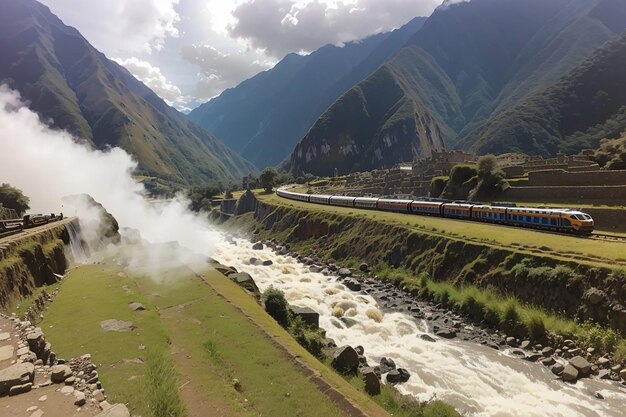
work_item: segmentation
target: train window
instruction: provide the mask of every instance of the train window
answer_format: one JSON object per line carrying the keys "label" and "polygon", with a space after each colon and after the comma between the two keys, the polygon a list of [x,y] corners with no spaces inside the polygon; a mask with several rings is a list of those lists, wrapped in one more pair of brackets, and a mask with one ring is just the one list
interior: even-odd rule
{"label": "train window", "polygon": [[553,218],[550,219],[550,224],[554,226],[557,225],[557,219]]}
{"label": "train window", "polygon": [[540,219],[542,220],[542,224],[548,224],[548,220],[550,219],[543,217],[545,218]]}
{"label": "train window", "polygon": [[567,226],[567,227],[571,226],[571,224],[569,220],[567,219],[563,219],[563,226]]}
{"label": "train window", "polygon": [[527,222],[531,222],[531,216],[526,216],[526,220]]}

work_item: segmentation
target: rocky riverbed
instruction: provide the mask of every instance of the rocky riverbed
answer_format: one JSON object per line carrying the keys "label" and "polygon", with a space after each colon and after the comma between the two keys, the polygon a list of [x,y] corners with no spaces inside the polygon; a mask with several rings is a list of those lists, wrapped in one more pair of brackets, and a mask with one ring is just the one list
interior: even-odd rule
{"label": "rocky riverbed", "polygon": [[420,300],[388,283],[379,282],[368,274],[368,265],[363,265],[358,271],[325,264],[319,259],[291,254],[288,248],[268,242],[257,242],[256,246],[243,239],[226,235],[224,245],[217,248],[215,256],[219,261],[251,274],[262,291],[271,285],[282,289],[290,303],[315,310],[320,314],[320,324],[339,345],[364,346],[366,360],[379,365],[382,357],[390,357],[407,369],[410,379],[399,387],[404,392],[423,400],[436,396],[455,405],[462,412],[468,415],[484,416],[502,413],[521,416],[622,415],[621,406],[626,398],[626,389],[620,381],[621,368],[611,367],[608,359],[595,357],[592,352],[574,345],[572,341],[555,339],[545,346],[514,338],[467,320],[443,306]]}

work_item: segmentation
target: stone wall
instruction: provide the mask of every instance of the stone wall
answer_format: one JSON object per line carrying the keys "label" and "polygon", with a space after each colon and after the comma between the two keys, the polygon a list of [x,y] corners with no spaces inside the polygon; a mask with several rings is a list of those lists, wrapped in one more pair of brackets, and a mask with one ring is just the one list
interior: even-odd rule
{"label": "stone wall", "polygon": [[626,185],[626,170],[604,170],[576,172],[571,172],[563,170],[542,170],[538,171],[532,171],[528,173],[529,181],[529,185],[534,186],[594,186],[617,185]]}

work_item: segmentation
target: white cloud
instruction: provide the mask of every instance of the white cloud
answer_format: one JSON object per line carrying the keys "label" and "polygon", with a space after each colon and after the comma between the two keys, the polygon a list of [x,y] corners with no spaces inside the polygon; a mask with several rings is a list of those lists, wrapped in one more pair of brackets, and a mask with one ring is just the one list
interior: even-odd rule
{"label": "white cloud", "polygon": [[185,102],[185,98],[179,88],[169,82],[158,67],[152,66],[149,62],[141,60],[135,57],[125,59],[119,58],[114,58],[114,60],[128,69],[132,75],[140,80],[170,105],[177,103]]}
{"label": "white cloud", "polygon": [[180,0],[117,0],[113,1],[93,0],[40,0],[45,4],[50,7],[53,13],[58,13],[65,24],[76,27],[95,47],[110,56],[117,56],[142,52],[149,53],[162,47],[166,38],[179,35],[176,24],[179,19],[175,7]]}
{"label": "white cloud", "polygon": [[194,94],[197,98],[206,99],[210,98],[218,94],[225,89],[236,85],[240,82],[258,73],[271,67],[274,63],[269,61],[262,55],[254,51],[249,50],[244,52],[240,51],[234,53],[226,54],[222,53],[213,47],[208,45],[189,45],[182,48],[181,53],[182,57],[187,61],[200,67],[202,75],[202,77],[195,90]]}
{"label": "white cloud", "polygon": [[237,6],[233,12],[236,22],[228,27],[231,36],[247,40],[253,47],[263,49],[270,55],[279,58],[290,52],[312,51],[328,43],[341,44],[349,41],[361,39],[369,35],[399,27],[414,17],[422,15],[429,15],[441,0],[360,0],[332,2],[317,0],[303,1],[285,0],[251,0]]}

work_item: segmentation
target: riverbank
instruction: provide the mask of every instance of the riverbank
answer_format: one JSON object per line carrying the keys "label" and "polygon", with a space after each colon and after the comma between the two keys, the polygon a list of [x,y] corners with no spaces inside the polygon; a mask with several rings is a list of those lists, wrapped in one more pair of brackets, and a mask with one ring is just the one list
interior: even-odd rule
{"label": "riverbank", "polygon": [[[274,196],[260,196],[255,211],[226,221],[227,227],[248,231],[257,239],[270,239],[288,245],[300,254],[317,256],[326,262],[356,267],[362,262],[372,265],[376,275],[418,290],[421,274],[426,274],[432,293],[447,293],[448,297],[460,293],[455,299],[460,305],[470,294],[476,303],[473,309],[500,318],[511,304],[521,317],[522,324],[540,321],[547,333],[553,331],[562,335],[564,340],[578,336],[585,349],[593,347],[596,355],[618,353],[614,361],[621,363],[626,353],[626,346],[619,333],[626,329],[626,273],[621,269],[600,264],[590,265],[586,262],[564,261],[554,257],[530,253],[520,247],[511,249],[490,244],[480,244],[454,236],[435,235],[403,223],[412,221],[423,222],[431,219],[412,220],[415,216],[387,213],[385,218],[376,218],[380,214],[361,210],[278,202]],[[615,330],[604,331],[598,326],[576,324],[594,320]],[[542,239],[542,233],[513,228],[513,232],[534,233],[535,239]],[[522,333],[510,332],[519,337],[530,336]],[[578,239],[565,235],[563,239]],[[474,317],[481,320],[486,317]]]}

